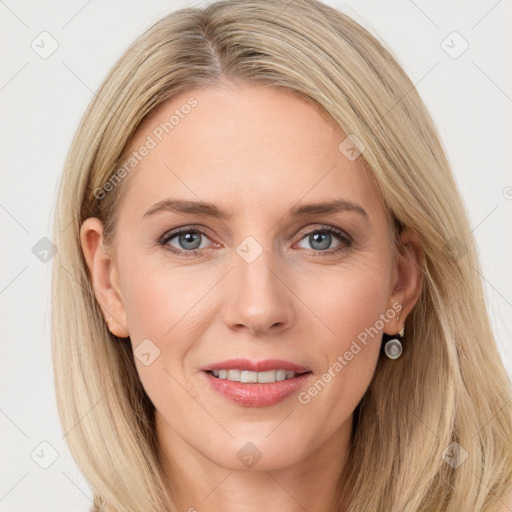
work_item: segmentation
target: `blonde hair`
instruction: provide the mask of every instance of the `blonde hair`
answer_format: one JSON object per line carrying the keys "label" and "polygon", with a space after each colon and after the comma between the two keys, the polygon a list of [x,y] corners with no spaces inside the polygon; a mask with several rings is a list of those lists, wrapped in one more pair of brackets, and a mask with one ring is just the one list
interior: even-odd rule
{"label": "blonde hair", "polygon": [[[446,158],[431,119],[409,78],[382,44],[348,16],[315,0],[224,0],[201,9],[187,8],[170,13],[140,36],[113,67],[86,111],[71,146],[61,181],[55,218],[54,238],[59,250],[53,266],[52,337],[56,392],[61,420],[71,454],[94,490],[96,507],[121,512],[176,510],[166,485],[155,434],[154,407],[140,384],[130,345],[110,334],[94,294],[80,244],[79,229],[86,217],[97,217],[104,222],[106,242],[113,241],[123,182],[99,200],[94,193],[113,176],[124,157],[123,152],[144,117],[168,98],[194,87],[206,87],[221,78],[285,89],[309,100],[347,134],[354,134],[366,145],[362,157],[397,231],[406,227],[418,235],[423,251],[423,285],[419,301],[407,319],[405,349],[400,360],[380,359],[373,379],[354,415],[354,427],[349,456],[336,501],[348,511],[425,512],[491,511],[501,504],[512,483],[512,422],[510,381],[501,361],[488,320],[473,235]],[[452,442],[467,459],[457,467],[444,461],[443,454]]]}

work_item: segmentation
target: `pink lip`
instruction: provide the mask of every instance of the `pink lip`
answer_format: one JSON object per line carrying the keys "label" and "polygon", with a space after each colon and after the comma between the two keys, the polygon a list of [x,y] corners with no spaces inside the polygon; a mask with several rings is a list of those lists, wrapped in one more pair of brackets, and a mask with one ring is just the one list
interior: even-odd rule
{"label": "pink lip", "polygon": [[206,371],[210,370],[229,369],[239,369],[260,372],[281,369],[293,371],[297,373],[302,372],[310,371],[310,369],[285,360],[274,359],[270,359],[259,361],[253,361],[246,359],[232,359],[205,366],[201,370]]}
{"label": "pink lip", "polygon": [[213,389],[228,399],[246,407],[262,407],[274,405],[296,392],[302,387],[312,374],[307,373],[282,381],[277,381],[273,383],[247,383],[235,382],[224,379],[220,379],[207,372],[202,372]]}
{"label": "pink lip", "polygon": [[[263,407],[277,404],[300,389],[310,377],[311,373],[310,369],[288,361],[273,359],[258,361],[252,361],[245,359],[234,359],[205,366],[202,370],[212,389],[228,399],[246,407]],[[235,382],[215,377],[208,371],[220,369],[239,369],[260,372],[280,369],[293,371],[300,374],[291,379],[269,383],[247,383]]]}

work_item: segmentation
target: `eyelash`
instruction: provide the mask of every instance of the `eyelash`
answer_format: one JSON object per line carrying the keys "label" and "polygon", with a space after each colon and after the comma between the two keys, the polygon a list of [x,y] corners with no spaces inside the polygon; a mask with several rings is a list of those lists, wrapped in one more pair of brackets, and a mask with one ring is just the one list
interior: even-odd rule
{"label": "eyelash", "polygon": [[[327,233],[336,235],[339,240],[344,244],[334,249],[324,250],[312,250],[314,257],[321,256],[329,256],[337,254],[347,250],[351,247],[352,243],[351,237],[343,231],[337,228],[330,226],[324,226],[324,227],[311,230],[311,231],[303,233],[299,241],[303,240],[308,236],[314,233]],[[198,255],[198,254],[205,249],[197,249],[188,251],[184,250],[180,251],[171,246],[167,245],[169,241],[183,233],[198,233],[207,238],[209,238],[206,232],[196,227],[191,226],[187,226],[171,232],[167,232],[159,239],[157,243],[173,254],[182,257],[190,257]]]}

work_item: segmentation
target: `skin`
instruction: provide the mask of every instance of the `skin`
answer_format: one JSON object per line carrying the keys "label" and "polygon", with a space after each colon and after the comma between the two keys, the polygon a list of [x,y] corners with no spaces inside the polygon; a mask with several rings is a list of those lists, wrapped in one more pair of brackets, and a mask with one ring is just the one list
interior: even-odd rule
{"label": "skin", "polygon": [[[157,431],[171,488],[175,488],[179,511],[264,511],[270,502],[280,512],[332,510],[332,501],[349,447],[353,412],[369,386],[379,358],[382,329],[308,404],[301,404],[294,395],[271,407],[249,408],[231,402],[211,389],[199,368],[215,362],[240,357],[256,360],[280,358],[311,368],[310,385],[324,374],[360,334],[398,301],[403,310],[382,328],[389,335],[400,331],[419,294],[421,284],[417,261],[421,250],[413,234],[403,233],[402,240],[408,250],[398,256],[393,252],[384,207],[359,158],[351,162],[337,148],[347,135],[307,102],[290,92],[239,83],[219,82],[214,86],[186,91],[160,105],[139,128],[128,149],[138,149],[155,128],[193,95],[199,103],[137,166],[126,182],[114,248],[104,248],[102,223],[91,217],[82,224],[81,241],[96,295],[112,332],[136,348],[144,339],[150,339],[161,353],[148,367],[135,358],[141,382],[156,408]],[[225,221],[197,214],[162,212],[143,218],[144,213],[156,203],[168,197],[214,203],[233,215]],[[181,226],[201,227],[208,235],[201,238],[201,254],[180,258],[156,242],[163,234]],[[342,199],[361,205],[368,218],[354,211],[310,215],[292,219],[285,216],[292,206]],[[235,250],[248,235],[255,239],[264,252],[249,264]],[[330,225],[344,231],[353,239],[350,244],[334,236],[317,242],[309,236]],[[263,455],[250,469],[236,455],[250,441]],[[185,252],[190,245],[176,237],[166,243]],[[329,257],[322,247],[345,249]]]}

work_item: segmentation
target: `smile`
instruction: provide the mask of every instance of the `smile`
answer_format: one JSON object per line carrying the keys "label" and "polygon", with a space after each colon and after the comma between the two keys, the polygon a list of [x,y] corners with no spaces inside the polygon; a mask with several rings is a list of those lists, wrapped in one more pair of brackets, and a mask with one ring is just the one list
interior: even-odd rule
{"label": "smile", "polygon": [[290,370],[280,369],[260,372],[237,369],[222,369],[218,370],[212,370],[210,371],[213,376],[220,379],[225,379],[233,382],[252,383],[273,383],[277,381],[283,381],[289,379],[293,379],[298,373]]}

